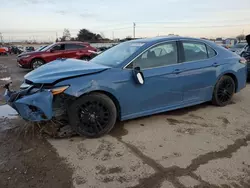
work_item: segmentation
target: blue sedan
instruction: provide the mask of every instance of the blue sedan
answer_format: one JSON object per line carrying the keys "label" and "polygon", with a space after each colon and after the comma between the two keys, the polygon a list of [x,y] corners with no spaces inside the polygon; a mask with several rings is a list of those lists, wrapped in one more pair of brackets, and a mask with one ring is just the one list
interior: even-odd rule
{"label": "blue sedan", "polygon": [[209,101],[218,106],[224,106],[229,104],[234,94],[238,92],[246,86],[247,73],[246,60],[222,47],[221,47],[210,41],[192,38],[180,37],[170,36],[172,37],[160,37],[145,39],[134,40],[122,43],[100,54],[88,62],[72,59],[60,59],[47,64],[27,74],[19,92],[15,92],[11,91],[6,84],[6,97],[10,105],[17,110],[24,119],[32,121],[40,121],[49,120],[56,117],[68,117],[69,123],[78,134],[90,137],[99,137],[109,132],[114,126],[117,120],[125,120],[154,114],[198,104]]}

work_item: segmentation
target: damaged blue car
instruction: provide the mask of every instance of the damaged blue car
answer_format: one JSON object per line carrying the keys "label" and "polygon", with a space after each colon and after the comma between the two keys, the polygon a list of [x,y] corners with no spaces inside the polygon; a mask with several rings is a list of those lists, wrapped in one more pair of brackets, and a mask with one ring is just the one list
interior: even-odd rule
{"label": "damaged blue car", "polygon": [[90,137],[99,137],[109,132],[114,126],[117,120],[121,121],[154,114],[185,107],[202,103],[209,101],[218,106],[224,106],[229,104],[234,94],[238,92],[246,86],[247,73],[246,60],[235,54],[221,47],[210,41],[192,38],[172,36],[170,37],[159,37],[147,39],[141,39],[124,42],[105,51],[88,62],[72,59],[59,59],[42,66],[26,75],[23,83],[20,87],[20,91],[11,91],[6,85],[6,95],[8,103],[25,119],[31,121],[44,121],[62,116],[67,117],[70,125],[79,135]]}

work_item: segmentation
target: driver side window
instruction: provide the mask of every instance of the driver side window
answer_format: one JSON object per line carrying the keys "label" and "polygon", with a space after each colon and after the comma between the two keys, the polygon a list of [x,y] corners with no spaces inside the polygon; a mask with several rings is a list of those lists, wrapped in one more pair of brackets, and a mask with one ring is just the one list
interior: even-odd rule
{"label": "driver side window", "polygon": [[59,45],[55,45],[52,49],[52,50],[57,51],[61,50],[65,50],[64,46],[66,45],[63,44],[57,44]]}
{"label": "driver side window", "polygon": [[173,64],[177,64],[178,60],[177,46],[176,42],[166,42],[168,43],[159,44],[151,48],[145,52],[133,61],[127,68],[139,67],[142,69],[154,68],[159,67],[165,66]]}

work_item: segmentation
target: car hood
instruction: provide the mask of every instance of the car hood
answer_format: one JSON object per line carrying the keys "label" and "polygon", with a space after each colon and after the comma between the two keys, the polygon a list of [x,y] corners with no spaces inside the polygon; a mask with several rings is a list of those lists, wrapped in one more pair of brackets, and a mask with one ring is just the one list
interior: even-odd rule
{"label": "car hood", "polygon": [[28,51],[24,52],[17,56],[18,57],[29,55],[37,55],[42,53],[38,51],[33,51],[27,52]]}
{"label": "car hood", "polygon": [[61,79],[69,78],[77,76],[82,76],[84,75],[96,73],[109,69],[110,67],[92,63],[85,61],[73,59],[59,59],[54,61],[53,61],[38,68],[25,75],[24,79],[30,81],[33,83],[37,83],[48,84],[53,83]]}

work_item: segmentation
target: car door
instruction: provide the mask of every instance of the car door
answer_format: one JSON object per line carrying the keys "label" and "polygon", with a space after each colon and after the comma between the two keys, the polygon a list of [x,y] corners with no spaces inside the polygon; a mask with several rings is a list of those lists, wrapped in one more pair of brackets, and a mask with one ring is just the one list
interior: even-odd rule
{"label": "car door", "polygon": [[65,52],[65,57],[68,58],[79,58],[77,54],[79,50],[83,48],[81,45],[75,44],[65,44],[65,50],[64,54]]}
{"label": "car door", "polygon": [[59,58],[65,58],[64,54],[65,46],[64,44],[57,44],[55,45],[50,49],[45,53],[47,54],[43,54],[43,57],[46,61],[47,62],[53,61]]}
{"label": "car door", "polygon": [[[134,68],[139,66],[144,76],[144,84],[142,85],[135,84],[134,80],[129,79],[128,82],[124,83],[122,88],[123,92],[127,92],[128,96],[125,96],[122,100],[124,104],[123,105],[124,119],[129,118],[129,116],[133,117],[132,113],[135,116],[142,114],[145,115],[166,110],[168,108],[178,105],[182,103],[183,96],[182,91],[182,84],[179,79],[179,75],[175,71],[179,69],[178,58],[178,50],[176,41],[167,42],[156,45],[147,50],[138,57],[123,70],[126,71],[119,75],[122,78],[131,77]],[[129,93],[131,97],[128,97]]]}
{"label": "car door", "polygon": [[219,63],[216,56],[217,55],[216,51],[206,44],[198,41],[194,41],[182,40],[181,43],[181,47],[184,58],[184,61],[180,65],[179,78],[183,84],[183,99],[185,103],[199,102],[204,101],[210,100],[212,96],[214,85],[216,82],[217,77],[216,72],[220,67]]}

